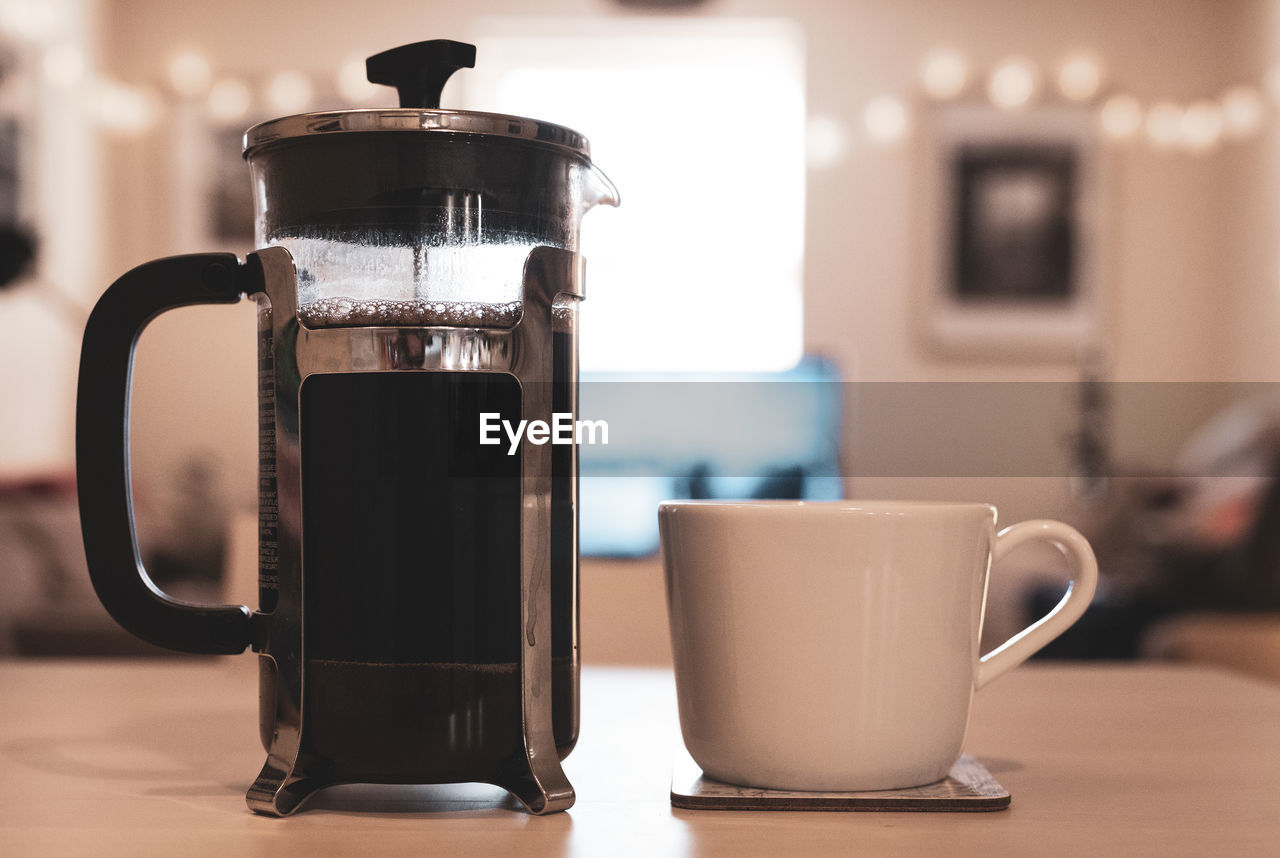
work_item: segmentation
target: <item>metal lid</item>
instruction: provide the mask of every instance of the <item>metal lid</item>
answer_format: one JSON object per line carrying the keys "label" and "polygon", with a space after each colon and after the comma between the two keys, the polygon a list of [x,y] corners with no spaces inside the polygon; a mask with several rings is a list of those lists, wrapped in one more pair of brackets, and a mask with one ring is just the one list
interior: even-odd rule
{"label": "metal lid", "polygon": [[547,122],[518,116],[482,112],[440,109],[387,108],[341,110],[291,115],[267,121],[251,127],[244,135],[244,154],[246,158],[262,146],[284,140],[325,134],[375,132],[423,132],[494,136],[553,146],[589,161],[590,148],[588,139],[577,131]]}
{"label": "metal lid", "polygon": [[584,136],[568,128],[524,117],[440,108],[441,91],[449,78],[457,69],[474,67],[476,51],[474,45],[448,40],[432,40],[399,46],[368,58],[365,64],[369,82],[396,87],[399,99],[399,109],[345,110],[302,114],[275,119],[250,128],[244,136],[244,156],[248,156],[259,147],[282,140],[332,133],[390,132],[435,132],[502,137],[559,147],[590,162],[589,144]]}

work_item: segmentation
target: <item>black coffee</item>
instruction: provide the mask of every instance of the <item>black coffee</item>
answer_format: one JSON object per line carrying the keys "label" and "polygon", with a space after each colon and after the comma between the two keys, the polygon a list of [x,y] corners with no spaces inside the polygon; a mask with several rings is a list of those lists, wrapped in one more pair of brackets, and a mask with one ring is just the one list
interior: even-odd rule
{"label": "black coffee", "polygon": [[[310,713],[306,738],[308,751],[324,762],[323,771],[336,780],[387,783],[446,783],[502,780],[505,773],[518,772],[522,745],[520,670],[515,663],[382,664],[308,658],[306,705]],[[553,659],[553,725],[560,758],[567,755],[577,737],[572,693],[573,666],[568,656]]]}
{"label": "black coffee", "polygon": [[[513,423],[521,419],[521,389],[513,377],[497,373],[384,372],[312,375],[303,382],[300,397],[303,516],[304,645],[304,748],[336,780],[419,783],[492,780],[522,754],[520,688],[520,562],[521,454],[508,455],[508,444],[479,444],[480,413],[495,412]],[[573,669],[573,528],[568,447],[557,447],[552,495],[552,624],[554,733],[563,757],[576,739]]]}

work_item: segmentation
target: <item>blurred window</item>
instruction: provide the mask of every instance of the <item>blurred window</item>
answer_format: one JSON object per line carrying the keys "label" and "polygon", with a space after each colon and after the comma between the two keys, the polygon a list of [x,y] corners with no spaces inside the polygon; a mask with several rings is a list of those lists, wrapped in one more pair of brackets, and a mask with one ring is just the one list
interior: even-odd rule
{"label": "blurred window", "polygon": [[477,28],[478,67],[460,75],[468,108],[535,117],[574,128],[590,138],[594,160],[621,190],[622,207],[589,214],[584,222],[583,249],[588,258],[588,299],[581,308],[581,364],[583,371],[786,371],[801,358],[805,115],[803,41],[796,25],[779,21],[666,21],[634,19],[616,22],[491,21]]}

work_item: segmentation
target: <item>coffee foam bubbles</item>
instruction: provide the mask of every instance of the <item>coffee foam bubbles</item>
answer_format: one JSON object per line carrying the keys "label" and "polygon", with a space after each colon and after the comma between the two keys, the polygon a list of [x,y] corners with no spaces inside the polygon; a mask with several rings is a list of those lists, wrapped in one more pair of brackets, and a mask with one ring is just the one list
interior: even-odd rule
{"label": "coffee foam bubbles", "polygon": [[330,298],[324,298],[301,305],[298,309],[298,318],[309,327],[401,326],[495,327],[510,328],[518,322],[522,314],[522,302],[514,301],[498,304],[412,300],[400,301],[377,299],[360,299],[343,296]]}
{"label": "coffee foam bubbles", "polygon": [[[521,320],[523,264],[536,244],[526,235],[501,240],[469,243],[414,243],[404,236],[387,237],[375,231],[356,240],[333,230],[318,229],[301,237],[280,236],[270,243],[283,245],[292,253],[299,272],[298,317],[307,327],[424,326],[511,328]],[[572,330],[573,307],[569,305],[553,307],[553,328],[561,332]]]}
{"label": "coffee foam bubbles", "polygon": [[372,300],[442,302],[460,304],[502,305],[520,299],[524,263],[535,245],[527,238],[493,242],[433,244],[429,241],[415,242],[411,235],[395,242],[376,233],[353,237],[322,232],[300,237],[279,237],[270,243],[284,245],[293,256],[299,273],[299,302],[304,305],[324,299],[345,297],[359,302]]}

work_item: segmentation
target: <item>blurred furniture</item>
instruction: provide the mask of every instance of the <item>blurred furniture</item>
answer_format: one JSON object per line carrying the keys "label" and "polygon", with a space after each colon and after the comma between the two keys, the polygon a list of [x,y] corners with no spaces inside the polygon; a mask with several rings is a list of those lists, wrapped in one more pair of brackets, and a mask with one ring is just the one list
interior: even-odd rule
{"label": "blurred furniture", "polygon": [[[129,656],[173,654],[133,637],[112,620],[95,595],[88,573],[80,530],[74,475],[68,473],[0,482],[0,655],[43,656]],[[204,503],[209,523],[196,527],[189,525],[196,502],[163,498],[139,505],[139,514],[148,531],[142,536],[148,572],[158,585],[176,597],[199,602],[220,601],[225,519],[215,505]],[[157,515],[166,523],[156,524]]]}
{"label": "blurred furniture", "polygon": [[[100,619],[110,622],[93,593],[83,555],[76,504],[74,474],[66,473],[0,481],[0,654],[22,652],[25,645],[42,630],[68,621],[79,635]],[[36,639],[35,646],[42,647],[46,642]],[[78,650],[87,654],[93,650]]]}
{"label": "blurred furniture", "polygon": [[[1155,657],[1209,661],[1264,675],[1280,675],[1280,661],[1269,646],[1250,650],[1258,643],[1269,639],[1269,629],[1280,629],[1280,478],[1268,477],[1248,496],[1229,497],[1207,511],[1190,509],[1184,482],[1148,477],[1120,490],[1128,495],[1094,513],[1094,524],[1081,527],[1097,550],[1102,579],[1095,602],[1075,626],[1041,652],[1043,658],[1093,659]],[[1026,617],[1042,616],[1062,596],[1059,587],[1034,588],[1027,600]]]}
{"label": "blurred furniture", "polygon": [[1247,674],[1280,682],[1280,613],[1228,613],[1194,612],[1174,616],[1157,623],[1147,631],[1142,641],[1141,654],[1147,657],[1222,666]]}
{"label": "blurred furniture", "polygon": [[150,644],[129,634],[113,620],[96,601],[58,607],[41,607],[27,612],[15,623],[13,631],[13,654],[27,657],[81,656],[106,657],[171,656],[172,652]]}
{"label": "blurred furniture", "polygon": [[1021,668],[977,694],[967,747],[1013,795],[1010,810],[976,814],[679,811],[670,809],[671,762],[678,736],[673,680],[668,670],[587,669],[582,680],[582,739],[564,766],[579,796],[569,813],[533,819],[493,788],[474,785],[432,787],[340,787],[321,794],[311,808],[286,821],[255,816],[244,805],[244,791],[264,760],[257,734],[257,672],[252,657],[153,662],[9,661],[0,670],[0,852],[11,855],[268,854],[275,856],[366,853],[374,843],[378,854],[587,855],[891,854],[898,855],[1274,855],[1280,830],[1280,687],[1213,670],[1149,665],[1094,668],[1036,665]]}
{"label": "blurred furniture", "polygon": [[[1101,581],[1095,602],[1075,627],[1041,651],[1044,658],[1131,658],[1145,655],[1205,659],[1273,676],[1280,666],[1271,667],[1266,645],[1249,660],[1248,650],[1259,638],[1259,630],[1280,624],[1280,403],[1268,397],[1235,402],[1209,421],[1185,444],[1169,474],[1105,477],[1105,489],[1078,510],[1079,525],[1098,553]],[[1027,599],[1026,617],[1041,616],[1062,594],[1054,587],[1036,588]]]}

